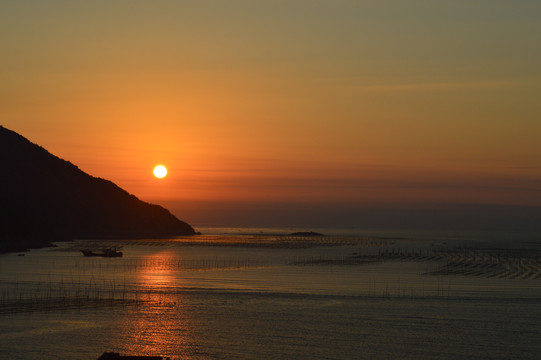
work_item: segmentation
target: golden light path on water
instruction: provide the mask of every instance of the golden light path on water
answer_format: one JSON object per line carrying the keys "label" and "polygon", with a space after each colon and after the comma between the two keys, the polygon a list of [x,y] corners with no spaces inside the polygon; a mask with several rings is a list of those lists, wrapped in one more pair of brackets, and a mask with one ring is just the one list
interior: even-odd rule
{"label": "golden light path on water", "polygon": [[175,260],[175,254],[171,251],[167,250],[142,257],[137,275],[138,287],[143,290],[138,296],[144,305],[132,307],[132,311],[128,312],[120,325],[123,341],[121,345],[123,353],[151,356],[173,356],[172,352],[188,353],[194,343],[193,332],[190,326],[191,320],[183,302],[183,295],[169,290],[177,285],[173,269],[166,265]]}

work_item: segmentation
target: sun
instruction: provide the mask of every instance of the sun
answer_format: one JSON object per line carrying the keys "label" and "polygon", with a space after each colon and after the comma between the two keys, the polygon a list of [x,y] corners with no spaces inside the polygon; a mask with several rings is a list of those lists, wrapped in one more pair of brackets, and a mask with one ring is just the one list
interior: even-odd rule
{"label": "sun", "polygon": [[167,171],[168,172],[166,167],[162,165],[159,165],[155,167],[153,171],[154,176],[158,178],[163,178],[167,175]]}

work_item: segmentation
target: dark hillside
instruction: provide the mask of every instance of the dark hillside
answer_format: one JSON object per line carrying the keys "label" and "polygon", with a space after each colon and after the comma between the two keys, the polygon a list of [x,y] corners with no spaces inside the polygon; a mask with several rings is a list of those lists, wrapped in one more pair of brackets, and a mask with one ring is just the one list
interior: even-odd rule
{"label": "dark hillside", "polygon": [[195,232],[190,225],[179,220],[163,207],[141,201],[110,181],[88,175],[69,162],[56,157],[40,146],[36,145],[14,132],[0,126],[0,251],[19,250],[26,247],[40,246],[50,241],[77,238],[120,237],[162,237],[178,235],[191,235]]}

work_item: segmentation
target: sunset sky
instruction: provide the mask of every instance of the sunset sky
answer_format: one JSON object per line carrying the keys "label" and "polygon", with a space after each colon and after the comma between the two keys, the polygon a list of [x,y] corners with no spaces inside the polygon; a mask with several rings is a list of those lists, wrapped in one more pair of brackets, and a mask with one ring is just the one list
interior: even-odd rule
{"label": "sunset sky", "polygon": [[[518,209],[531,216],[541,205],[541,1],[476,0],[240,1],[0,1],[0,123],[95,176],[107,178],[143,200],[167,206],[178,217],[194,224],[379,226],[387,221],[401,227],[411,209],[443,209],[440,216],[492,208]],[[164,164],[170,171],[165,179],[156,179],[151,172],[156,164]],[[362,220],[372,213],[374,222]]]}

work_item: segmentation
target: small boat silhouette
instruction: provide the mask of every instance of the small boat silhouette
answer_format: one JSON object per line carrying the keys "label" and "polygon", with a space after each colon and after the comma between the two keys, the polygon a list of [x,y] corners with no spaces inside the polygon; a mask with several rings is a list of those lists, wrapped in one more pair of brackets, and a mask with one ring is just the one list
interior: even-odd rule
{"label": "small boat silhouette", "polygon": [[99,256],[100,257],[122,257],[123,253],[122,252],[112,248],[106,248],[99,252],[95,252],[91,250],[87,249],[81,250],[81,251],[85,257]]}

